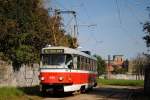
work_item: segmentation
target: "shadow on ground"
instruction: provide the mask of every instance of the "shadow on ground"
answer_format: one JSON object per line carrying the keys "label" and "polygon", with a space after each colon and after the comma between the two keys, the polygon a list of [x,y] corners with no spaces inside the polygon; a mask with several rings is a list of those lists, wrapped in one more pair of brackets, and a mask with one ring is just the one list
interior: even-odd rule
{"label": "shadow on ground", "polygon": [[[117,95],[118,97],[120,96],[122,98],[128,98],[130,95],[131,92],[131,96],[129,100],[150,100],[150,96],[144,94],[144,92],[143,88],[139,88],[127,87],[118,87],[120,88],[113,86],[115,87],[108,86],[104,86],[106,87],[99,87],[95,88],[91,91],[89,91],[86,93],[84,94],[90,95],[94,95],[98,97],[103,97],[110,98]],[[70,97],[74,95],[70,93],[51,93],[49,92],[43,95],[39,90],[39,87],[37,86],[33,86],[35,87],[27,87],[17,88],[22,91],[27,95],[32,96],[44,97],[45,99],[45,97],[48,98],[46,97],[51,98],[59,98]],[[82,94],[77,94],[80,95]],[[128,96],[125,95],[127,94]]]}
{"label": "shadow on ground", "polygon": [[63,92],[59,93],[58,92],[54,93],[50,92],[44,93],[44,94],[39,91],[39,86],[34,86],[32,87],[19,87],[18,89],[25,93],[26,95],[31,96],[45,97],[58,98],[60,98],[72,96],[74,95],[71,93],[61,93]]}
{"label": "shadow on ground", "polygon": [[122,100],[122,99],[120,98],[124,98],[123,100],[150,100],[150,96],[146,94],[144,94],[144,90],[143,87],[134,87],[118,86],[107,86],[103,87],[104,86],[96,88],[92,91],[88,92],[88,94],[92,95],[96,95],[98,97],[102,97],[106,99],[106,98],[110,98]]}
{"label": "shadow on ground", "polygon": [[39,89],[39,86],[33,86],[31,87],[19,87],[18,89],[25,93],[26,94],[32,96],[41,96]]}

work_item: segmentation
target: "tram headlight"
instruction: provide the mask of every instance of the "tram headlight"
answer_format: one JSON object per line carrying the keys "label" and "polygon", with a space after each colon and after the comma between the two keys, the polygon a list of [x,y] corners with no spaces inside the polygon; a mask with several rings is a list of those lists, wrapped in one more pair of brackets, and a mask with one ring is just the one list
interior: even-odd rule
{"label": "tram headlight", "polygon": [[64,79],[61,75],[58,79],[60,80],[58,81],[62,81]]}
{"label": "tram headlight", "polygon": [[44,80],[46,78],[42,77],[41,76],[40,80]]}

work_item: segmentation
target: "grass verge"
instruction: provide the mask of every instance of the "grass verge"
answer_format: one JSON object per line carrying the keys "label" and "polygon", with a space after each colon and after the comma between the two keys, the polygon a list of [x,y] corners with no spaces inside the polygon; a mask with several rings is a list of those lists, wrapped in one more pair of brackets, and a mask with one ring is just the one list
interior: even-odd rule
{"label": "grass verge", "polygon": [[113,79],[108,80],[106,79],[97,79],[99,85],[111,85],[124,86],[144,86],[144,81],[142,80],[127,80]]}
{"label": "grass verge", "polygon": [[0,90],[0,100],[7,100],[12,99],[16,99],[16,97],[21,97],[25,94],[23,92],[14,87],[1,87]]}
{"label": "grass verge", "polygon": [[32,95],[28,95],[26,92],[21,89],[14,87],[0,87],[0,100],[39,100],[40,98],[36,96]]}

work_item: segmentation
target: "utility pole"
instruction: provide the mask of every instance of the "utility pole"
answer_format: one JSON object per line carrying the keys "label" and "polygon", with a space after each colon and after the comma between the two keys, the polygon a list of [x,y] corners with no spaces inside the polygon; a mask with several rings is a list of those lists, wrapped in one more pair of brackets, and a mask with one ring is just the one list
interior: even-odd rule
{"label": "utility pole", "polygon": [[72,48],[76,48],[79,46],[77,44],[78,40],[77,42],[78,29],[77,21],[76,16],[76,12],[72,10],[63,11],[59,10],[56,10],[56,16],[60,16],[60,14],[72,14],[75,20],[75,25],[73,27],[73,32],[71,32],[72,40]]}
{"label": "utility pole", "polygon": [[110,55],[108,55],[108,61],[106,71],[107,69],[107,79],[110,79],[110,73],[111,75],[110,70],[111,63],[110,59]]}
{"label": "utility pole", "polygon": [[56,46],[57,45],[56,41],[57,43],[56,38],[55,26],[57,19],[58,21],[59,15],[57,14],[57,10],[55,10],[54,13],[54,22],[52,27],[52,31],[54,40],[54,44],[52,45]]}

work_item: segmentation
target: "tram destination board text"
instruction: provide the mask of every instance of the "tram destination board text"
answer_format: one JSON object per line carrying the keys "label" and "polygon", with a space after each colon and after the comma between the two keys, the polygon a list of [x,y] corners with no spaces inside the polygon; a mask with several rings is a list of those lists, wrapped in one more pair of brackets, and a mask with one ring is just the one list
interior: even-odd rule
{"label": "tram destination board text", "polygon": [[45,54],[53,54],[64,53],[64,49],[46,49],[42,52]]}

